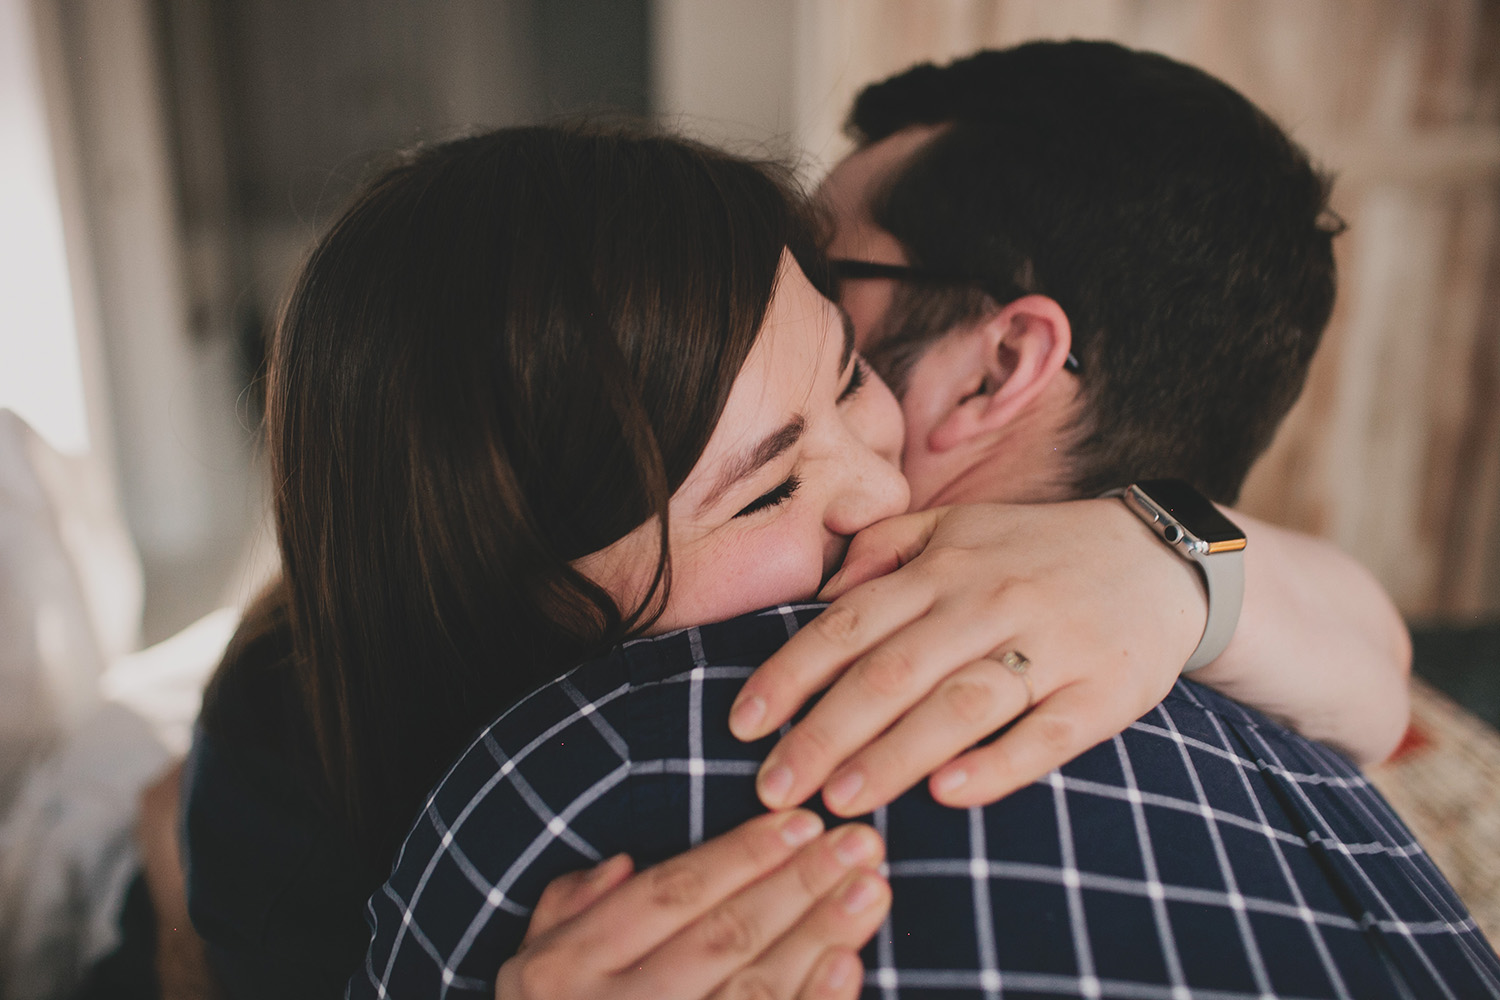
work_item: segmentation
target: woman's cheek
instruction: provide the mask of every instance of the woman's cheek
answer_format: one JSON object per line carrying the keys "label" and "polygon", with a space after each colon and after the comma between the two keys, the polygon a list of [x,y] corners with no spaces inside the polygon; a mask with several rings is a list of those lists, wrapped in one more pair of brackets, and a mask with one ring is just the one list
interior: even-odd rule
{"label": "woman's cheek", "polygon": [[857,408],[852,415],[864,443],[886,460],[900,468],[906,437],[907,424],[901,404],[886,385],[871,372],[871,381],[857,402]]}
{"label": "woman's cheek", "polygon": [[680,555],[674,553],[672,596],[661,626],[670,629],[720,620],[780,603],[810,599],[819,590],[822,578],[822,538],[795,530],[795,525],[775,523],[758,530],[745,530]]}

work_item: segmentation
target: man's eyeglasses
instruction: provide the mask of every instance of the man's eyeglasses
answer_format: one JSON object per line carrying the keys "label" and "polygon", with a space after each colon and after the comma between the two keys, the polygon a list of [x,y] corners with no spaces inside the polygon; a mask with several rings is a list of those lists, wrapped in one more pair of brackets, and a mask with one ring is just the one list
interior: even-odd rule
{"label": "man's eyeglasses", "polygon": [[[982,279],[973,276],[950,273],[926,268],[843,258],[834,258],[830,262],[834,272],[840,279],[884,279],[912,283],[959,285],[973,285],[982,289],[984,285]],[[1075,373],[1080,371],[1081,365],[1076,356],[1070,351],[1065,359],[1064,368]]]}

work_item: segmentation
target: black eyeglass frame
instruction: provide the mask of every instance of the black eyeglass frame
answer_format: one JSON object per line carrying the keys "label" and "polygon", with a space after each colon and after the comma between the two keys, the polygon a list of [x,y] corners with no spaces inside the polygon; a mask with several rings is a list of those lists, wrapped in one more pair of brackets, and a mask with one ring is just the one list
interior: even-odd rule
{"label": "black eyeglass frame", "polygon": [[[882,279],[908,282],[959,285],[974,285],[982,289],[985,284],[983,280],[974,276],[945,272],[926,268],[845,258],[833,258],[829,262],[836,276],[841,279]],[[1065,359],[1064,368],[1077,374],[1081,369],[1081,364],[1076,356],[1070,351]]]}

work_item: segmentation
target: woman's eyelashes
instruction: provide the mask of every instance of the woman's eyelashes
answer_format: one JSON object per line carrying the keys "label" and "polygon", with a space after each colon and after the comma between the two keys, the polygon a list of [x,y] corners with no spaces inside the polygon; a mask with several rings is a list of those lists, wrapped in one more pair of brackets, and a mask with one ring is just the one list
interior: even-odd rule
{"label": "woman's eyelashes", "polygon": [[[774,488],[761,495],[736,513],[733,518],[750,516],[764,510],[781,505],[794,495],[802,484],[801,478],[794,474],[789,476]],[[855,397],[866,383],[868,370],[866,363],[862,357],[854,354],[849,378],[836,400],[841,404]]]}
{"label": "woman's eyelashes", "polygon": [[856,396],[867,380],[867,370],[866,363],[862,357],[855,355],[853,359],[853,367],[848,381],[838,398],[838,402],[842,403]]}
{"label": "woman's eyelashes", "polygon": [[[758,497],[735,514],[735,518],[749,516],[766,509],[780,505],[792,497],[801,485],[801,479],[794,473],[771,490]],[[852,368],[847,382],[838,397],[838,403],[843,403],[855,397],[866,383],[868,369],[864,359],[855,354],[852,360]]]}
{"label": "woman's eyelashes", "polygon": [[801,485],[801,479],[794,474],[790,476],[774,488],[757,498],[734,515],[737,518],[751,515],[763,510],[780,505],[793,496]]}

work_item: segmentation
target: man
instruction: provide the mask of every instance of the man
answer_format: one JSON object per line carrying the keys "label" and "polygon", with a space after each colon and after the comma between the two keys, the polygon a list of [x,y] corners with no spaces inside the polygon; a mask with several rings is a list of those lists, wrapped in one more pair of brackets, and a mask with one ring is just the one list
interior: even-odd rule
{"label": "man", "polygon": [[[844,272],[840,299],[853,320],[860,349],[901,399],[908,427],[903,462],[915,509],[977,501],[1036,502],[1092,497],[1134,481],[1168,477],[1189,481],[1219,503],[1234,503],[1245,475],[1298,395],[1332,307],[1335,280],[1331,241],[1343,226],[1327,207],[1328,184],[1270,120],[1220,81],[1167,59],[1103,44],[1037,45],[975,55],[943,69],[922,65],[862,92],[848,122],[859,148],[834,169],[820,191],[837,222],[830,252]],[[1405,728],[1404,673],[1375,665],[1407,662],[1401,625],[1372,613],[1386,604],[1365,575],[1333,548],[1236,514],[1247,535],[1246,621],[1230,648],[1236,662],[1258,665],[1225,683],[1229,657],[1195,676],[1368,764],[1388,757]],[[819,666],[846,664],[866,635],[827,639],[838,621],[828,618],[771,660],[746,690],[776,703],[759,728],[735,727],[740,736],[758,736],[780,723],[829,677]],[[826,780],[840,756],[880,733],[821,725],[819,716],[847,718],[847,698],[834,698],[793,731],[767,766],[794,762],[797,779],[772,806],[800,801]],[[843,815],[872,809],[968,744],[866,750],[866,790]],[[983,767],[989,783],[948,804],[974,804],[1018,788],[1054,765]],[[1037,690],[1038,708],[1021,728],[1088,714],[1075,692]],[[831,598],[886,565],[863,562],[857,549]],[[893,659],[918,657],[917,636],[896,636],[889,644]],[[1070,750],[1079,753],[1105,734],[1075,732]],[[1066,665],[1049,660],[1047,680],[1062,687]],[[1283,711],[1274,692],[1291,690],[1303,700]],[[860,605],[865,632],[877,617],[874,605]],[[891,544],[878,528],[863,550]],[[1360,627],[1331,627],[1347,610]],[[1354,732],[1337,722],[1351,717],[1364,723]],[[1299,627],[1265,628],[1270,619]]]}
{"label": "man", "polygon": [[[850,311],[870,353],[901,393],[909,427],[905,459],[917,502],[1081,497],[1157,475],[1189,480],[1228,502],[1297,392],[1332,303],[1333,277],[1325,185],[1277,129],[1235,93],[1192,68],[1106,44],[1036,44],[903,74],[862,94],[851,121],[862,148],[830,178]],[[873,823],[886,838],[892,915],[866,953],[867,991],[893,995],[1078,996],[1472,996],[1500,994],[1500,964],[1445,883],[1367,782],[1345,760],[1194,684],[1180,683],[1162,704],[1120,735],[994,805],[951,810],[920,789],[895,799],[870,791],[892,751],[836,773],[824,794],[841,815],[874,806]],[[543,883],[589,858],[623,850],[646,862],[669,856],[756,813],[758,796],[773,806],[801,801],[839,761],[807,733],[829,696],[771,754],[771,738],[740,745],[716,720],[734,716],[741,736],[766,737],[796,707],[769,695],[774,683],[742,679],[820,608],[784,608],[633,644],[548,686],[501,718],[442,783],[384,890],[371,901],[376,937],[354,996],[487,993],[501,957],[514,952]],[[990,692],[1007,675],[1030,708],[1043,673],[1016,650],[997,651],[983,667]],[[933,792],[952,799],[981,781],[958,761],[934,776]],[[756,948],[756,927],[738,927],[725,947]],[[827,646],[849,620],[802,632]]]}

